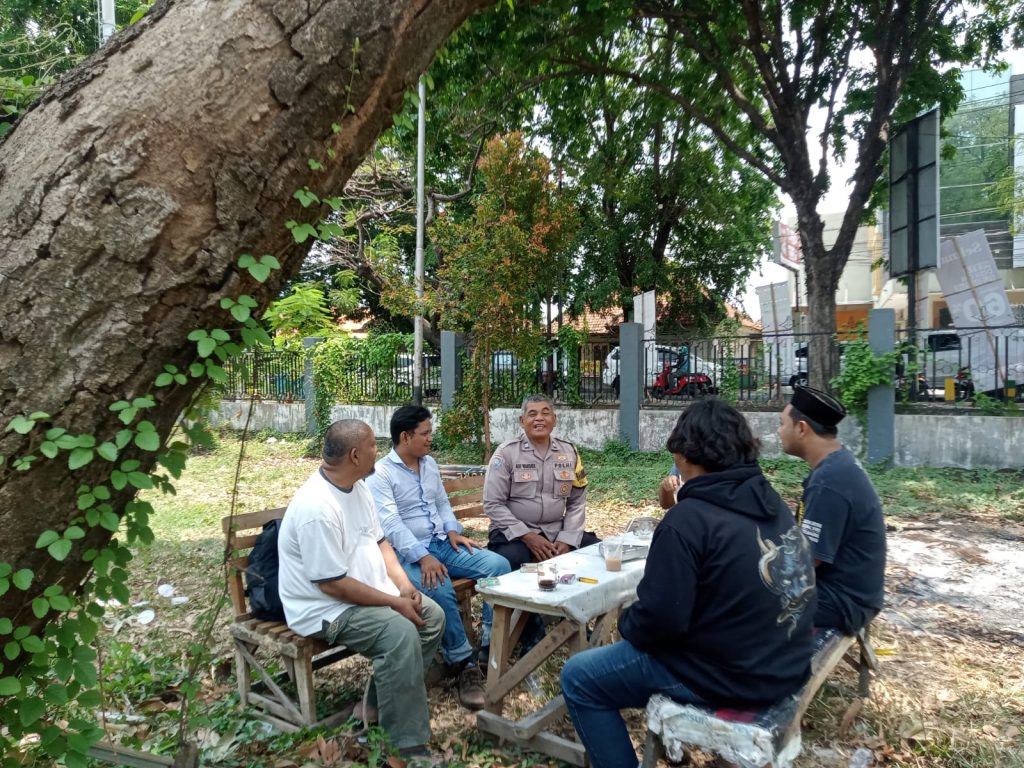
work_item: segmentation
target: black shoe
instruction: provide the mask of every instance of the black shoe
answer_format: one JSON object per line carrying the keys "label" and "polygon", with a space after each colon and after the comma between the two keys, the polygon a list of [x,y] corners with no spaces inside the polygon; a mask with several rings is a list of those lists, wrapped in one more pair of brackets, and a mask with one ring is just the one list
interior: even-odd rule
{"label": "black shoe", "polygon": [[485,698],[484,675],[475,660],[471,659],[463,668],[459,675],[458,685],[460,704],[470,710],[478,710],[483,708],[486,702]]}

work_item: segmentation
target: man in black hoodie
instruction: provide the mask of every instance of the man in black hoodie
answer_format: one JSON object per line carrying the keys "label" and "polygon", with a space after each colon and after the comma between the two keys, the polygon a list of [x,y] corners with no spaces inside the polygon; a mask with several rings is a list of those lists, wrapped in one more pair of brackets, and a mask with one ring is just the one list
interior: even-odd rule
{"label": "man in black hoodie", "polygon": [[810,550],[787,505],[772,488],[757,466],[759,446],[742,414],[720,400],[709,399],[691,405],[679,418],[667,444],[684,482],[672,507],[655,531],[635,603],[624,611],[619,621],[620,642],[570,657],[561,674],[562,687],[569,713],[595,768],[634,768],[638,761],[619,709],[645,706],[651,694],[661,693],[677,701],[736,707],[765,706],[798,690],[809,677],[812,652],[812,622],[816,600],[814,568]]}

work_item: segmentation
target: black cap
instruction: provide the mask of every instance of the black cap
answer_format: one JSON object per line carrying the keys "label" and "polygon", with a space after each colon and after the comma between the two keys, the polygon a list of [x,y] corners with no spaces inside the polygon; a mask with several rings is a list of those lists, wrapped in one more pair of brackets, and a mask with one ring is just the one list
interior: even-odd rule
{"label": "black cap", "polygon": [[791,400],[792,407],[822,426],[828,428],[834,427],[846,416],[846,410],[840,402],[825,392],[806,386],[797,386]]}

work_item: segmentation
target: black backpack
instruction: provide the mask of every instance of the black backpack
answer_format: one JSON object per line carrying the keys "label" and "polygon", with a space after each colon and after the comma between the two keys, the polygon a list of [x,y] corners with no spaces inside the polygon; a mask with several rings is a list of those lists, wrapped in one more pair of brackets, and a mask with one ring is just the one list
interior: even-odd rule
{"label": "black backpack", "polygon": [[278,589],[278,573],[279,567],[278,548],[278,536],[281,520],[273,519],[265,523],[249,555],[248,565],[246,569],[246,594],[249,599],[250,612],[256,618],[269,621],[285,621],[285,616]]}

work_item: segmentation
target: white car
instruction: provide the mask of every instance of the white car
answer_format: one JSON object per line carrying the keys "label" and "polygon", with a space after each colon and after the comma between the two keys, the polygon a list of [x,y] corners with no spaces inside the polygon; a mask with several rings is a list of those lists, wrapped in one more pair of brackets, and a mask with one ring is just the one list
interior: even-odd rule
{"label": "white car", "polygon": [[[656,358],[652,367],[649,361],[646,365],[645,387],[649,388],[654,386],[656,378],[664,369],[667,363],[674,370],[688,351],[686,347],[676,348],[660,345],[655,346]],[[619,393],[620,376],[619,369],[620,350],[617,345],[611,349],[605,360],[602,373],[602,380],[605,386],[610,387],[617,397]],[[693,373],[705,373],[712,381],[712,387],[719,379],[719,368],[717,364],[705,360],[694,354],[689,354],[689,371]]]}

